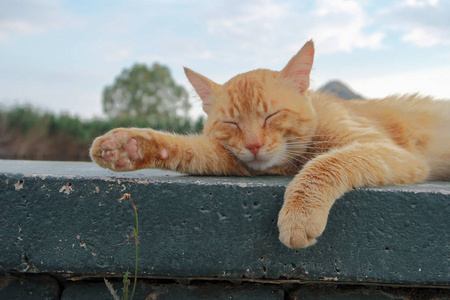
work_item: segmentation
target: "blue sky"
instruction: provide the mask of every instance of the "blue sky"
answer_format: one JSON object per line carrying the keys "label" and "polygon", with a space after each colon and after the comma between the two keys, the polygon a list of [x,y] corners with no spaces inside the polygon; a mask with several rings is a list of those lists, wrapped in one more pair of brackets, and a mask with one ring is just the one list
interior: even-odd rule
{"label": "blue sky", "polygon": [[[152,0],[119,1],[113,0],[77,0],[67,1],[45,0],[2,0],[0,4],[0,104],[31,103],[35,106],[59,112],[63,111],[83,117],[102,116],[101,94],[104,87],[112,83],[122,70],[136,63],[152,64],[158,62],[167,65],[176,81],[191,90],[181,67],[186,66],[221,84],[236,74],[259,68],[280,70],[308,39],[314,39],[316,47],[316,56],[312,74],[312,88],[317,88],[331,79],[340,79],[365,97],[383,97],[393,93],[408,93],[419,92],[441,98],[450,98],[450,1],[438,0],[366,0],[358,1],[348,0],[286,1],[264,0],[220,0],[216,1]],[[193,97],[193,114],[198,115],[201,109],[197,99]]]}

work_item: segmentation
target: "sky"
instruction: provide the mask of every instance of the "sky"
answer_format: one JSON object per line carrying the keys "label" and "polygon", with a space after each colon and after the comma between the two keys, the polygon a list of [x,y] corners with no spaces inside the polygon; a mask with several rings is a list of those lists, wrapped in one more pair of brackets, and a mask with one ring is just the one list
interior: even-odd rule
{"label": "sky", "polygon": [[[151,65],[156,62],[168,66],[176,82],[183,85],[193,94],[193,90],[184,75],[183,66],[188,67],[218,83],[223,83],[237,74],[260,68],[281,70],[293,55],[311,38],[315,42],[316,54],[311,77],[311,88],[318,88],[330,80],[339,79],[366,98],[377,98],[396,93],[416,93],[450,99],[450,0],[301,0],[226,0],[207,1],[187,0],[61,0],[0,0],[0,105],[7,106],[28,103],[46,110],[69,113],[83,118],[102,117],[102,92],[105,86],[113,84],[115,77],[136,63]],[[193,95],[193,117],[201,114],[200,100]]]}

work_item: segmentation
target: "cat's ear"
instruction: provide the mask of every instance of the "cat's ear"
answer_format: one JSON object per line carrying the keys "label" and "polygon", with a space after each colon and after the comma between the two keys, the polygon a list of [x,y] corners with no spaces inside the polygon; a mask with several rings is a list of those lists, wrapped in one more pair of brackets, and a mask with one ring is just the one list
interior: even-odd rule
{"label": "cat's ear", "polygon": [[214,96],[214,91],[221,85],[219,85],[207,78],[185,67],[184,68],[185,74],[192,85],[201,99],[203,103],[203,109],[208,115]]}
{"label": "cat's ear", "polygon": [[296,55],[292,58],[281,72],[282,76],[291,80],[296,84],[301,94],[308,89],[310,82],[310,74],[312,67],[314,56],[314,44],[312,40],[311,40],[306,43]]}

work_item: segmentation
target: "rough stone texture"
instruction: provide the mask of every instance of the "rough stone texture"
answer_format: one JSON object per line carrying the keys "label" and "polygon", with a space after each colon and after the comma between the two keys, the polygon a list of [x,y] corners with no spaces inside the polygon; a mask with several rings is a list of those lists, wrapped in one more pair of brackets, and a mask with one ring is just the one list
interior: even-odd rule
{"label": "rough stone texture", "polygon": [[278,280],[291,279],[306,281],[444,286],[448,286],[450,281],[450,246],[449,242],[450,214],[450,183],[432,182],[419,185],[361,189],[350,192],[338,201],[332,209],[326,230],[315,246],[300,250],[289,250],[278,241],[277,214],[283,200],[284,189],[291,178],[279,177],[238,178],[232,177],[189,177],[170,172],[149,170],[126,173],[115,173],[101,169],[90,163],[61,163],[0,161],[0,250],[0,272],[52,272],[68,274],[121,274],[134,268],[135,250],[134,242],[126,239],[134,226],[134,213],[131,203],[116,201],[125,193],[130,193],[139,210],[139,275],[166,278],[180,277]]}

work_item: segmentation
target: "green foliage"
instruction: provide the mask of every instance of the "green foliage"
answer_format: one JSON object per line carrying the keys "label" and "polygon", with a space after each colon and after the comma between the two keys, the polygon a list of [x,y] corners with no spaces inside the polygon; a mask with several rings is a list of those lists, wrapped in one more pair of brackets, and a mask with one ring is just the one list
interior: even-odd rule
{"label": "green foliage", "polygon": [[149,69],[146,65],[140,64],[136,64],[130,69],[124,69],[120,75],[116,78],[114,84],[105,88],[103,92],[103,105],[104,111],[109,117],[114,118],[121,117],[142,119],[157,123],[164,124],[172,122],[172,119],[181,116],[186,118],[190,105],[188,98],[188,94],[182,86],[176,84],[172,78],[169,69],[162,65],[156,63]]}
{"label": "green foliage", "polygon": [[16,107],[8,111],[3,109],[0,114],[3,127],[4,125],[8,129],[12,129],[16,127],[20,128],[21,132],[24,133],[28,132],[31,128],[35,127],[37,123],[44,121],[45,117],[38,111],[34,109],[29,105],[25,105],[27,106]]}
{"label": "green foliage", "polygon": [[128,279],[129,271],[127,270],[123,277],[123,285],[122,289],[123,293],[123,299],[129,300],[128,299],[128,287],[130,283],[130,280]]}
{"label": "green foliage", "polygon": [[203,124],[203,119],[199,118],[195,122],[187,118],[176,116],[163,121],[149,120],[145,118],[119,117],[108,119],[102,119],[98,118],[87,120],[65,114],[56,115],[33,107],[28,104],[7,109],[0,107],[0,159],[34,159],[57,160],[89,160],[88,151],[90,144],[94,138],[114,128],[121,127],[147,127],[182,134],[200,132]]}

